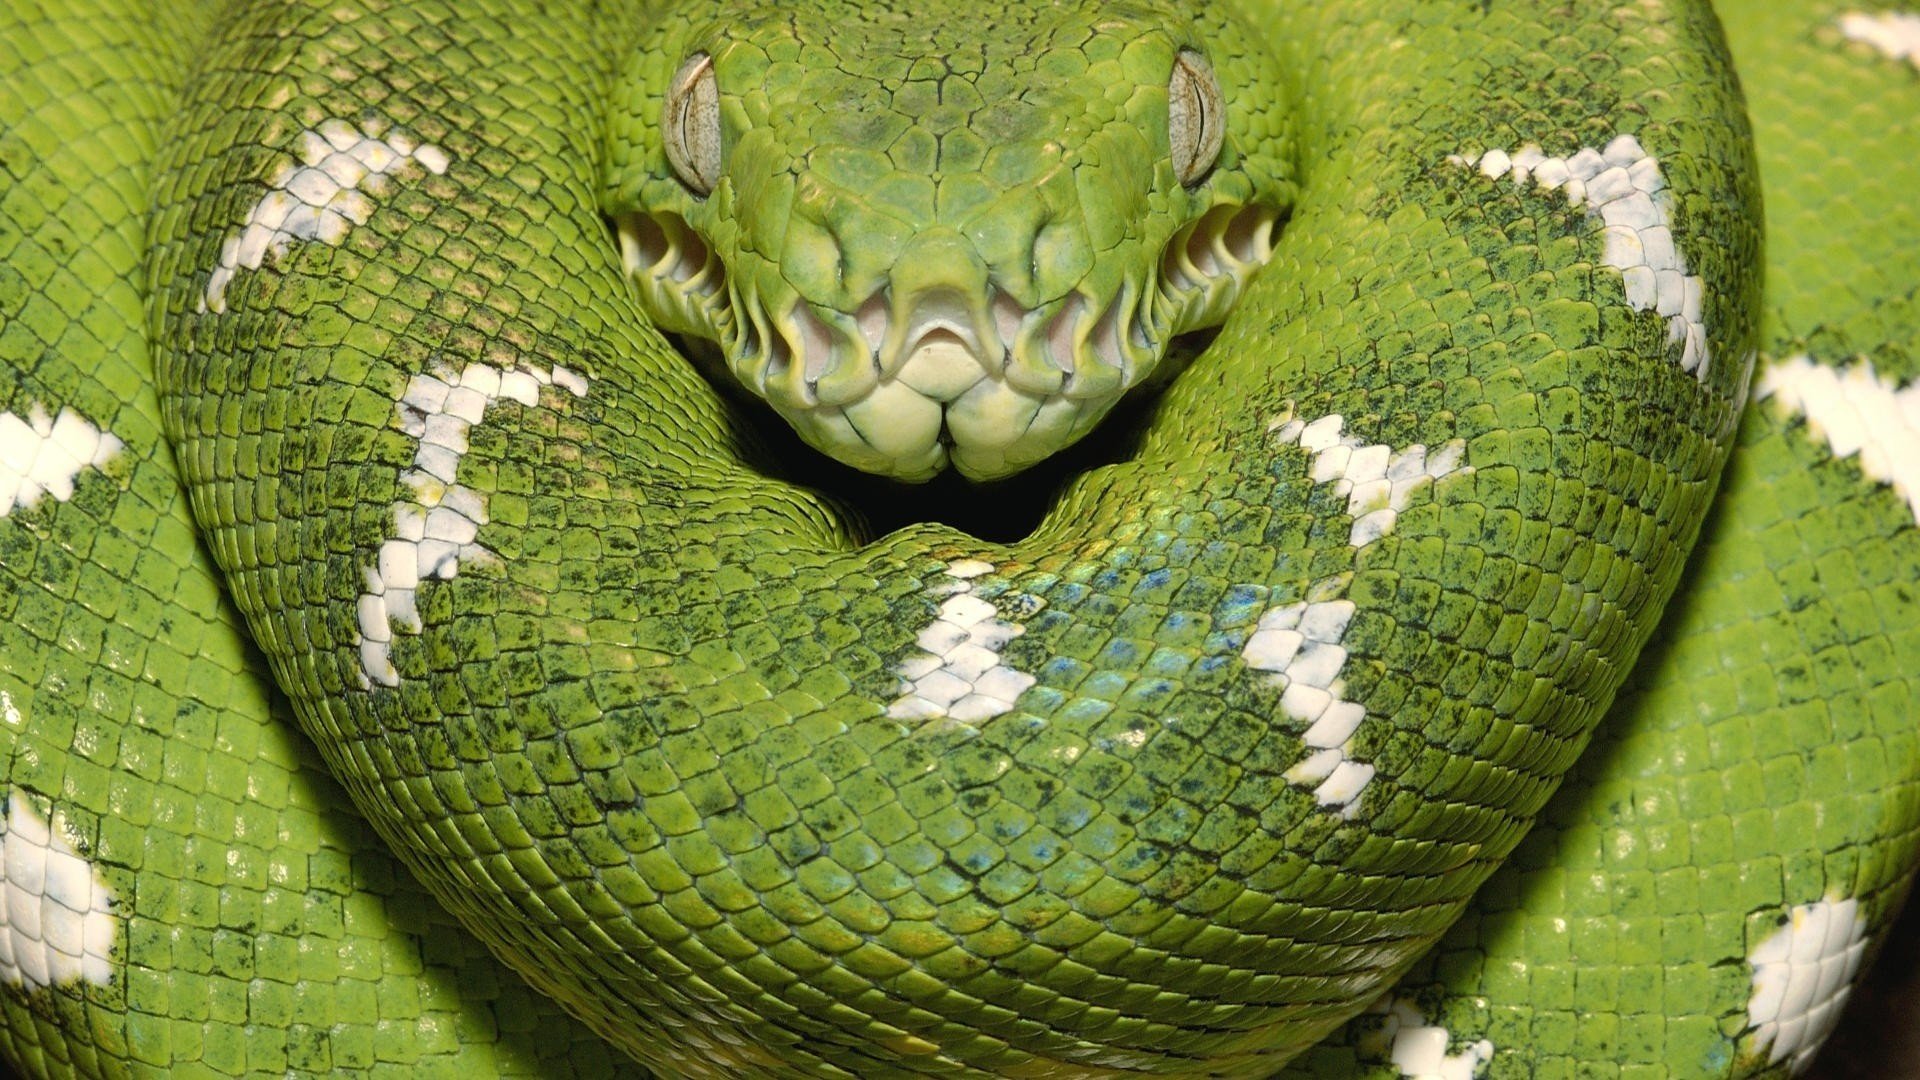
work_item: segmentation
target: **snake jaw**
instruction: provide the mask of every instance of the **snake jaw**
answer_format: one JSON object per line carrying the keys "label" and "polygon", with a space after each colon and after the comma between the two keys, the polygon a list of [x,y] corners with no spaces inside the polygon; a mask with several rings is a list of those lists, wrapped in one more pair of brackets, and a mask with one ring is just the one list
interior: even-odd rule
{"label": "snake jaw", "polygon": [[994,479],[1027,468],[1083,436],[1121,397],[1156,373],[1168,342],[1179,334],[1219,324],[1258,267],[1270,258],[1277,210],[1262,205],[1221,204],[1174,231],[1144,273],[1123,271],[1104,289],[1087,278],[1058,298],[1029,307],[969,251],[945,256],[964,264],[960,281],[925,259],[893,274],[850,311],[814,302],[775,278],[785,297],[765,297],[754,276],[733,272],[687,221],[672,213],[632,212],[614,219],[625,262],[643,305],[669,330],[717,342],[734,380],[767,402],[811,444],[853,468],[918,481],[951,466],[973,479]]}
{"label": "snake jaw", "polygon": [[[848,380],[830,378],[839,370],[834,357],[847,351],[851,337],[845,328],[825,322],[811,305],[798,300],[773,316],[763,364],[752,365],[753,356],[736,351],[735,355],[747,363],[734,362],[735,374],[764,397],[779,395],[792,400],[831,402],[849,392],[838,386]],[[852,392],[857,397],[864,388],[855,388]]]}
{"label": "snake jaw", "polygon": [[662,324],[675,331],[714,336],[719,314],[730,306],[722,301],[729,287],[723,261],[685,220],[675,215],[634,212],[621,215],[614,222],[624,266],[640,292],[640,299]]}
{"label": "snake jaw", "polygon": [[1221,323],[1254,272],[1273,256],[1273,236],[1279,216],[1276,210],[1258,205],[1217,206],[1174,235],[1164,249],[1160,262],[1160,294],[1155,303],[1155,321],[1165,325],[1169,336]]}

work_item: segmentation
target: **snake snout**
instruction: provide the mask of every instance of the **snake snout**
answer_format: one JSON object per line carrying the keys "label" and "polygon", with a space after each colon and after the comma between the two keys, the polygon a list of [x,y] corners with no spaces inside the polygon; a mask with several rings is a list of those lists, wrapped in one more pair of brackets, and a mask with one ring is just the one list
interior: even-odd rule
{"label": "snake snout", "polygon": [[1277,211],[1261,205],[1220,204],[1175,231],[1151,259],[1086,278],[1059,295],[1028,305],[1019,299],[1021,289],[951,230],[933,229],[915,239],[863,301],[849,309],[811,299],[787,285],[758,286],[750,275],[730,274],[708,242],[676,214],[630,213],[615,220],[627,266],[642,301],[663,328],[716,342],[733,379],[773,407],[813,446],[855,468],[907,480],[926,480],[950,465],[971,479],[994,479],[1025,469],[1079,439],[1125,394],[1153,374],[1173,337],[1220,323],[1255,270],[1271,256]]}
{"label": "snake snout", "polygon": [[[994,479],[1030,466],[1074,440],[1155,363],[1160,353],[1143,286],[1130,280],[1106,296],[1084,288],[1030,309],[995,279],[964,288],[945,284],[914,289],[911,272],[897,275],[846,317],[798,298],[781,322],[796,358],[791,368],[809,373],[805,384],[767,385],[776,408],[810,409],[816,419],[834,408],[865,445],[822,447],[846,462],[870,449],[900,456],[873,470],[915,480],[948,463],[973,479]],[[902,460],[917,463],[913,474],[898,468]],[[829,326],[830,320],[851,324],[851,330]]]}
{"label": "snake snout", "polygon": [[1000,372],[1005,346],[991,317],[975,310],[981,306],[957,289],[940,286],[907,299],[905,318],[892,318],[887,290],[876,291],[859,309],[855,318],[870,349],[880,378],[900,380],[926,396],[944,403],[957,399],[981,379]]}

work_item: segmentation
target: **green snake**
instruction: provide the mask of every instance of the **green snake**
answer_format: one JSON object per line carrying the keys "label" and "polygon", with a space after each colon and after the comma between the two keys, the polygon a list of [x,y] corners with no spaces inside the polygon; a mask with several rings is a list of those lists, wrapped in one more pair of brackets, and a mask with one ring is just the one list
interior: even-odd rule
{"label": "green snake", "polygon": [[1920,198],[1920,15],[1887,3],[1188,2],[939,4],[126,3],[23,3],[0,16],[0,1051],[27,1075],[652,1075],[662,1077],[1680,1077],[1784,1075],[1808,1065],[1905,892],[1920,836]]}

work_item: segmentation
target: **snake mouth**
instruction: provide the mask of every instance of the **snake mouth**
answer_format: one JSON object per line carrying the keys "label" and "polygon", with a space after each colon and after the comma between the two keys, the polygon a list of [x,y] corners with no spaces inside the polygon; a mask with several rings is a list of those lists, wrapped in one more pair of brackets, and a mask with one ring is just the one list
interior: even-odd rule
{"label": "snake mouth", "polygon": [[904,479],[926,479],[950,463],[974,480],[1004,476],[1036,463],[1084,435],[1122,396],[1154,374],[1174,337],[1220,324],[1256,270],[1271,257],[1279,213],[1262,205],[1218,205],[1174,232],[1153,261],[1121,273],[1104,291],[1087,280],[1054,298],[1028,306],[990,272],[981,286],[936,285],[906,292],[884,282],[848,311],[798,296],[761,297],[748,274],[735,274],[687,221],[668,212],[628,212],[613,219],[625,265],[643,307],[661,328],[715,343],[731,379],[770,404],[816,447],[856,468]]}
{"label": "snake mouth", "polygon": [[727,313],[724,304],[715,302],[724,296],[727,275],[721,259],[681,216],[669,213],[634,213],[622,214],[614,223],[628,277],[640,288],[640,299],[656,323],[676,332],[703,334],[716,323],[716,316]]}

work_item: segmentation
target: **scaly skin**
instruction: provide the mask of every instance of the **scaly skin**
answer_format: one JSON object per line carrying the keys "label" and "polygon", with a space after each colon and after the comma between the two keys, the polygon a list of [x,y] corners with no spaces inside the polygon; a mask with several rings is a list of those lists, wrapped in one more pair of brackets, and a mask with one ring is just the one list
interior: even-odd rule
{"label": "scaly skin", "polygon": [[[657,107],[631,74],[675,15],[536,11],[505,2],[367,10],[352,2],[221,14],[151,13],[115,47],[84,36],[116,19],[10,14],[0,135],[0,349],[16,434],[68,407],[122,445],[0,521],[9,624],[0,649],[12,853],[26,805],[99,882],[114,933],[100,963],[50,964],[52,987],[2,987],[9,1054],[35,1072],[611,1071],[615,1056],[573,1021],[528,1018],[528,992],[433,914],[273,713],[290,711],[393,854],[474,934],[616,1048],[667,1076],[1267,1076],[1366,1004],[1437,939],[1541,811],[1656,625],[1730,444],[1759,320],[1757,189],[1743,115],[1713,17],[1700,5],[1516,13],[1504,5],[1247,5],[1260,37],[1201,42],[1236,88],[1235,57],[1271,49],[1272,108],[1234,97],[1221,185],[1272,191],[1289,212],[1275,250],[1206,352],[1172,382],[1130,455],[1072,475],[1033,535],[1002,545],[928,522],[873,537],[836,499],[779,478],[811,467],[698,376],[645,320],[608,224],[635,175],[671,176],[641,132]],[[1700,309],[1656,308],[1601,217],[1550,184],[1495,175],[1529,143],[1562,158],[1589,146],[1659,190]],[[1135,230],[1111,249],[1124,275],[1182,227],[1157,164]],[[1757,1037],[1732,1016],[1714,1030],[1725,1070],[1765,1062]],[[1777,919],[1804,898],[1783,888],[1771,913],[1700,888],[1705,918]],[[1167,76],[1123,67],[1079,87],[1089,101],[1134,77],[1144,117]],[[1502,1069],[1567,1061],[1544,1023],[1537,1043],[1500,1043]],[[809,158],[795,189],[865,191],[860,175]],[[1051,63],[1078,72],[1140,27],[1122,22]],[[1878,920],[1905,870],[1875,853],[1866,907]],[[1404,483],[1370,497],[1337,486],[1376,458]],[[1099,142],[1062,123],[1062,164],[1089,167]],[[1580,968],[1632,995],[1613,958]],[[1018,17],[948,31],[998,41]],[[1699,844],[1701,867],[1746,856]],[[1048,260],[1035,280],[1077,280]]]}
{"label": "scaly skin", "polygon": [[[1727,33],[1745,77],[1767,203],[1768,279],[1755,398],[1686,588],[1581,762],[1508,864],[1396,996],[1452,1034],[1452,1053],[1485,1038],[1495,1050],[1481,1077],[1668,1077],[1781,1075],[1811,1059],[1828,1027],[1756,1047],[1750,1030],[1755,970],[1749,958],[1786,923],[1852,903],[1840,930],[1856,964],[1901,908],[1915,857],[1920,741],[1913,719],[1920,696],[1920,624],[1912,590],[1920,565],[1912,486],[1889,485],[1884,467],[1837,455],[1832,444],[1866,432],[1866,413],[1816,415],[1791,403],[1808,361],[1861,377],[1863,361],[1886,386],[1908,386],[1920,372],[1920,206],[1916,200],[1920,70],[1841,33],[1850,4],[1812,3],[1787,12],[1765,4],[1720,5]],[[1373,1016],[1299,1060],[1298,1077],[1398,1076],[1379,1048],[1392,1022]],[[1867,442],[1885,446],[1898,425],[1876,427]],[[1845,994],[1842,980],[1812,996],[1810,1012],[1827,993]]]}

